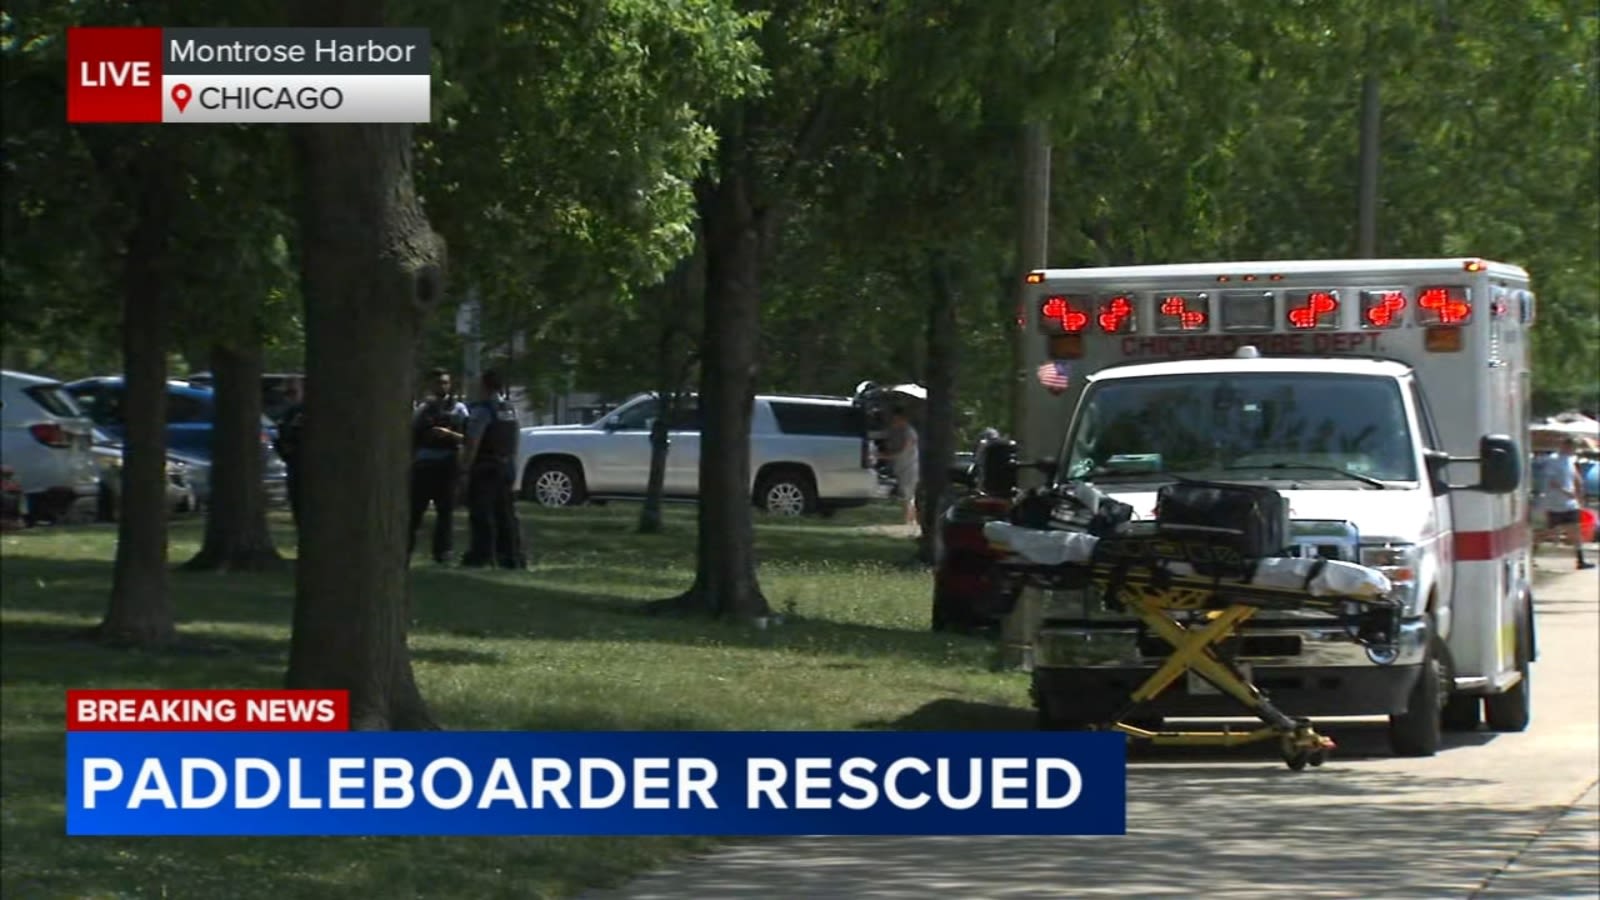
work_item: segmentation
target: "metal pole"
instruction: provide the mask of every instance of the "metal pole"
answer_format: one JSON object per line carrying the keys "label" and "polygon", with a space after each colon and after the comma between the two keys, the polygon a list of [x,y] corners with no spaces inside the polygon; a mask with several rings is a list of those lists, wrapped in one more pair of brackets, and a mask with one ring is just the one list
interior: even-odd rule
{"label": "metal pole", "polygon": [[1377,254],[1377,207],[1378,201],[1380,104],[1378,75],[1370,72],[1363,78],[1360,136],[1360,175],[1358,221],[1358,254],[1360,258],[1375,258]]}

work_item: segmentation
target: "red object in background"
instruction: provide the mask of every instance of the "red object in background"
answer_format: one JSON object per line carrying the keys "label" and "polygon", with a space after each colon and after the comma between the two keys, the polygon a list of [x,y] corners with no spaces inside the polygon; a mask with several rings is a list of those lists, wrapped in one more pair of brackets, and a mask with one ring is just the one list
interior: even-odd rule
{"label": "red object in background", "polygon": [[0,466],[0,531],[12,531],[22,529],[25,525],[23,515],[23,492],[19,483],[14,480],[14,470],[9,466]]}
{"label": "red object in background", "polygon": [[1596,540],[1597,521],[1600,517],[1594,509],[1581,509],[1579,519],[1581,540],[1586,543],[1592,542]]}
{"label": "red object in background", "polygon": [[67,690],[67,731],[210,731],[346,731],[349,727],[348,691],[338,690],[257,690],[235,689],[197,690],[126,689],[122,690]]}

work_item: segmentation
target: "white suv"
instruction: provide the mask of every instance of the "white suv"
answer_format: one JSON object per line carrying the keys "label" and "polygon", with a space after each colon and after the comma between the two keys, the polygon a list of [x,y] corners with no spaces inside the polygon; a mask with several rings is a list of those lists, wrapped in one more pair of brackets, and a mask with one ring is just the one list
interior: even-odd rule
{"label": "white suv", "polygon": [[[864,505],[878,497],[875,451],[867,436],[863,409],[847,397],[760,395],[755,400],[751,429],[752,503],[770,513],[789,516],[831,512],[838,508]],[[549,506],[572,506],[591,500],[638,498],[646,493],[651,453],[650,431],[661,407],[656,394],[641,394],[591,424],[532,427],[521,429],[517,490],[521,497]],[[699,407],[696,396],[683,397],[669,427],[669,446],[663,488],[664,500],[693,501],[698,497],[701,444]]]}
{"label": "white suv", "polygon": [[92,451],[93,425],[58,381],[26,373],[5,371],[0,376],[0,432],[4,432],[0,448],[0,461],[12,468],[26,498],[28,519],[59,519],[74,511],[81,501],[93,501],[99,493],[99,469]]}

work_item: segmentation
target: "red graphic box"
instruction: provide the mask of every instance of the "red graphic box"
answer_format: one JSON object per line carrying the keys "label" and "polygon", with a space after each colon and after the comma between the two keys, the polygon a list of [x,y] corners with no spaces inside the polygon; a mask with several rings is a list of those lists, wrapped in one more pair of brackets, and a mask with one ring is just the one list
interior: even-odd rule
{"label": "red graphic box", "polygon": [[162,87],[162,28],[69,28],[67,35],[67,120],[71,123],[160,123],[163,118]]}

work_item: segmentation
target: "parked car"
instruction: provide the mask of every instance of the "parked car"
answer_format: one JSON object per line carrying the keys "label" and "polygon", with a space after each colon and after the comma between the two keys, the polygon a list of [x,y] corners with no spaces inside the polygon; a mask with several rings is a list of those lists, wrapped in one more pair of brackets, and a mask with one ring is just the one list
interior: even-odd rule
{"label": "parked car", "polygon": [[[302,379],[303,375],[299,373],[268,373],[261,376],[262,388],[263,414],[274,422],[290,404],[287,394],[287,388],[290,382]],[[203,372],[189,376],[185,381],[194,386],[214,391],[214,376],[208,372]]]}
{"label": "parked car", "polygon": [[[169,381],[167,387],[167,443],[169,456],[186,465],[189,478],[200,507],[209,502],[209,468],[211,464],[214,432],[215,400],[212,390],[179,381]],[[126,438],[122,413],[124,384],[122,377],[104,376],[83,379],[65,384],[66,389],[94,421],[96,427],[118,443]],[[273,423],[263,415],[260,436],[264,470],[263,477],[270,502],[279,503],[286,498],[285,473],[282,461],[272,447]]]}
{"label": "parked car", "polygon": [[[104,522],[117,521],[122,505],[123,488],[122,483],[123,446],[97,429],[92,450],[95,456],[99,472],[99,488],[97,498],[97,520]],[[189,479],[189,466],[180,459],[169,455],[166,469],[167,487],[167,507],[170,513],[179,514],[192,512],[198,509],[198,503]]]}
{"label": "parked car", "polygon": [[0,442],[0,457],[9,468],[24,497],[23,515],[29,523],[67,518],[86,508],[98,495],[98,473],[92,451],[92,424],[60,382],[42,376],[6,370],[0,376],[0,424],[4,442]]}
{"label": "parked car", "polygon": [[[211,500],[211,460],[172,452],[171,457],[185,466],[187,481],[195,497],[195,509],[200,510],[209,507]],[[269,507],[287,505],[287,483],[285,462],[275,452],[269,451],[263,463],[263,487]]]}
{"label": "parked car", "polygon": [[[826,514],[843,507],[866,505],[878,496],[875,453],[867,436],[863,409],[847,397],[764,395],[756,397],[751,428],[751,499],[756,506],[776,515]],[[639,394],[592,424],[529,427],[521,430],[517,490],[524,498],[552,507],[577,505],[592,500],[641,497],[647,489],[651,451],[650,431],[661,407],[656,394]],[[693,501],[698,498],[701,443],[699,406],[694,395],[684,398],[669,423],[669,442],[663,496],[668,501]]]}

